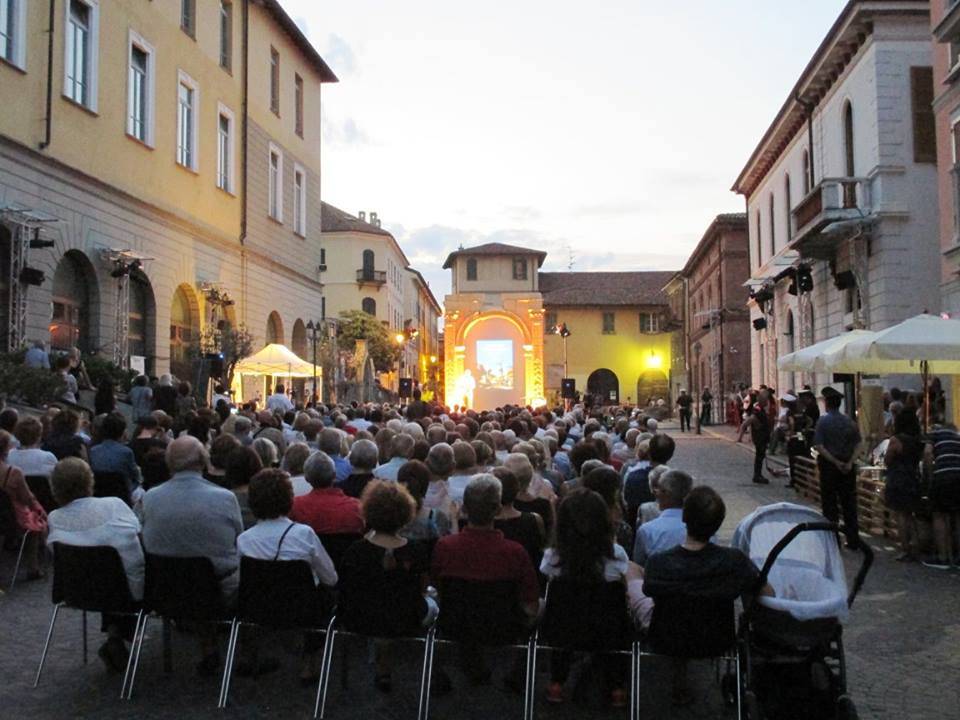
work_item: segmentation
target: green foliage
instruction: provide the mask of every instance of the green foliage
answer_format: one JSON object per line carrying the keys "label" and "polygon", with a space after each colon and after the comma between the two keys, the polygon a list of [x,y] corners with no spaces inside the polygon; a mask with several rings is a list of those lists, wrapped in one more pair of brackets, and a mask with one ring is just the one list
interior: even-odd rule
{"label": "green foliage", "polygon": [[137,372],[133,370],[123,369],[111,360],[100,355],[89,355],[82,359],[92,386],[97,389],[104,379],[110,379],[119,391],[126,392],[130,389],[133,379],[137,376]]}
{"label": "green foliage", "polygon": [[39,368],[29,368],[23,365],[22,358],[17,360],[18,353],[0,355],[0,396],[12,400],[17,400],[29,405],[40,406],[57,400],[66,388],[59,375],[48,370]]}
{"label": "green foliage", "polygon": [[242,324],[235,327],[226,323],[223,327],[208,325],[197,340],[189,349],[190,358],[196,359],[205,354],[219,353],[223,355],[225,380],[228,388],[232,383],[236,365],[245,358],[254,353],[254,339],[252,333]]}
{"label": "green foliage", "polygon": [[357,340],[366,340],[368,356],[373,359],[375,369],[379,372],[389,372],[398,360],[400,356],[400,349],[394,338],[383,324],[373,316],[362,311],[352,310],[340,313],[338,341],[340,350],[352,353],[355,349]]}

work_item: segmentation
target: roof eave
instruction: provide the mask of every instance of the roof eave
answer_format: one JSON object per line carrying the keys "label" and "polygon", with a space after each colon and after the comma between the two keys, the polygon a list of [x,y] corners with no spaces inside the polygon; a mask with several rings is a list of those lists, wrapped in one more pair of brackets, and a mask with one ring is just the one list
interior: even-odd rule
{"label": "roof eave", "polygon": [[296,23],[285,11],[278,0],[254,0],[270,12],[281,27],[291,38],[318,73],[321,83],[335,83],[340,81]]}

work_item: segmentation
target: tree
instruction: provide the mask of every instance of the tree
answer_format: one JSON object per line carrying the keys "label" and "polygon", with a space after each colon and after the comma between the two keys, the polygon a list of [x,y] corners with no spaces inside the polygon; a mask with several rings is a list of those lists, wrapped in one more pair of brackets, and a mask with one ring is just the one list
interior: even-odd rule
{"label": "tree", "polygon": [[212,324],[207,326],[202,332],[198,340],[191,349],[191,354],[195,357],[209,353],[220,353],[223,358],[224,377],[227,388],[232,385],[236,365],[245,358],[253,354],[254,350],[254,341],[252,333],[242,324],[235,327],[225,323],[222,328]]}
{"label": "tree", "polygon": [[351,310],[340,313],[338,340],[340,350],[354,353],[357,340],[365,340],[369,357],[373,360],[375,369],[379,372],[390,372],[400,357],[400,348],[388,330],[376,317],[359,310]]}

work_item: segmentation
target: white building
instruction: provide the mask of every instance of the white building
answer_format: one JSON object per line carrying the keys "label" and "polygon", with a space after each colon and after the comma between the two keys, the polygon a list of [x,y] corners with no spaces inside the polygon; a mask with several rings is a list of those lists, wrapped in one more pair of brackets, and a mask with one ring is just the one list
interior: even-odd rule
{"label": "white building", "polygon": [[[933,132],[931,54],[928,1],[854,0],[848,4],[812,58],[732,188],[747,198],[751,261],[752,381],[783,389],[831,381],[828,377],[811,378],[777,371],[777,357],[855,327],[882,329],[920,312],[938,310],[939,255],[936,156]],[[813,289],[803,291],[809,277]]]}

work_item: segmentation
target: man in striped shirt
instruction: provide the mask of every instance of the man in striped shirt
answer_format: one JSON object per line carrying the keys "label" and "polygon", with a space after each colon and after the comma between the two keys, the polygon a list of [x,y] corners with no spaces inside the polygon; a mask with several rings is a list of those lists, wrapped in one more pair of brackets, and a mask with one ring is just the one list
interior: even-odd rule
{"label": "man in striped shirt", "polygon": [[947,424],[933,430],[928,436],[928,441],[932,449],[933,461],[933,470],[929,494],[933,515],[934,535],[937,557],[923,564],[929,567],[946,570],[958,561],[958,554],[954,548],[960,544],[960,434],[954,424]]}

